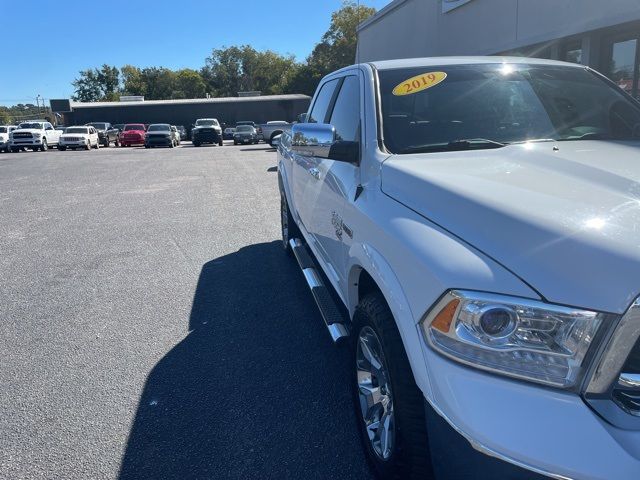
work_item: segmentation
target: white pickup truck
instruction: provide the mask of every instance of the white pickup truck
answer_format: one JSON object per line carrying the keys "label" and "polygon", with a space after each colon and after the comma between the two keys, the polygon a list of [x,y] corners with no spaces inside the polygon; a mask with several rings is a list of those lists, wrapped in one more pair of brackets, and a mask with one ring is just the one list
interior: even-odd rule
{"label": "white pickup truck", "polygon": [[609,80],[585,66],[542,60],[492,57],[442,58],[375,62],[348,67],[322,79],[308,113],[308,123],[298,124],[280,139],[278,158],[283,246],[296,256],[333,340],[350,344],[354,409],[366,452],[380,478],[507,478],[640,479],[640,163],[640,105]]}
{"label": "white pickup truck", "polygon": [[17,129],[10,133],[10,148],[12,152],[15,152],[29,148],[36,152],[38,150],[45,151],[50,147],[57,146],[60,138],[61,132],[55,129],[51,123],[45,120],[35,120],[20,123]]}
{"label": "white pickup truck", "polygon": [[18,127],[11,125],[0,125],[0,152],[10,152],[10,143],[9,141],[10,133]]}

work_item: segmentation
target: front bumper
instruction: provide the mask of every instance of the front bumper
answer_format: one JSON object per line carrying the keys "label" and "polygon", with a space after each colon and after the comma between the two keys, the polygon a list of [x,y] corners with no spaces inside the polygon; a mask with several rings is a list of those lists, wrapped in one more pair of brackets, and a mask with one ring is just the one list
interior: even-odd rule
{"label": "front bumper", "polygon": [[57,144],[61,147],[66,148],[85,148],[87,144],[87,140],[71,141],[60,140],[59,144]]}
{"label": "front bumper", "polygon": [[235,137],[234,140],[235,142],[240,143],[248,144],[257,142],[258,140],[257,138],[253,137]]}
{"label": "front bumper", "polygon": [[145,143],[145,139],[142,137],[131,137],[129,138],[121,138],[120,143],[125,146],[136,145],[141,145]]}
{"label": "front bumper", "polygon": [[10,142],[10,146],[15,148],[20,147],[40,147],[42,144],[42,137],[40,138],[27,138],[15,139]]}
{"label": "front bumper", "polygon": [[441,356],[423,344],[422,348],[429,372],[430,390],[427,401],[452,427],[467,439],[476,450],[528,470],[556,478],[565,478],[587,480],[640,479],[640,431],[623,430],[613,427],[590,409],[579,395],[493,375],[461,365]]}
{"label": "front bumper", "polygon": [[169,146],[173,144],[173,139],[171,138],[166,138],[162,137],[164,138],[147,138],[145,141],[145,145],[148,146]]}
{"label": "front bumper", "polygon": [[204,133],[194,133],[192,136],[192,143],[219,143],[223,138],[216,132],[206,132]]}

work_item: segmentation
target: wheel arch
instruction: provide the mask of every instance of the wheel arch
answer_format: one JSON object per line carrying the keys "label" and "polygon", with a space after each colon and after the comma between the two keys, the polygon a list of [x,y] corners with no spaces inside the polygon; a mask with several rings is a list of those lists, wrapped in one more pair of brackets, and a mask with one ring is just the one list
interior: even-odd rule
{"label": "wheel arch", "polygon": [[349,314],[352,319],[358,304],[364,296],[374,292],[380,292],[392,314],[399,332],[413,372],[416,383],[425,395],[431,396],[428,374],[422,351],[422,338],[415,323],[414,316],[400,283],[393,270],[381,254],[370,245],[352,245],[351,252],[351,261],[347,276],[349,288],[347,294]]}

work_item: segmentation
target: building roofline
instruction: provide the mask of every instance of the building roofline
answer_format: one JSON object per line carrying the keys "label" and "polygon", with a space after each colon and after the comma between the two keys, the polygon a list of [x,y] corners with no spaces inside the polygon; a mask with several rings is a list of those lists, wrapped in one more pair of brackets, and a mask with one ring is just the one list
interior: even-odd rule
{"label": "building roofline", "polygon": [[394,0],[377,12],[372,16],[360,23],[357,28],[357,32],[359,32],[370,25],[376,22],[398,7],[407,2],[409,0]]}
{"label": "building roofline", "polygon": [[268,101],[291,100],[310,100],[311,97],[301,94],[289,94],[285,95],[275,95],[248,97],[226,97],[210,98],[188,99],[158,100],[133,101],[121,102],[79,102],[71,101],[71,108],[74,109],[116,107],[135,107],[164,105],[197,104],[209,103],[213,104],[224,103],[263,102]]}

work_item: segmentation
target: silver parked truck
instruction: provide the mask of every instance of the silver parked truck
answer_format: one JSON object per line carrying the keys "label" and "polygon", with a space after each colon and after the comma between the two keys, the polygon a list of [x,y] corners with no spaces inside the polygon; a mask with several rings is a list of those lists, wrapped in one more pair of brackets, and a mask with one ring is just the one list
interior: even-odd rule
{"label": "silver parked truck", "polygon": [[376,62],[352,66],[328,75],[319,84],[306,119],[280,138],[278,165],[283,246],[298,261],[333,342],[348,344],[354,413],[365,452],[381,479],[549,478],[595,480],[640,480],[640,105],[607,78],[585,66],[544,60],[492,57],[440,57]]}

